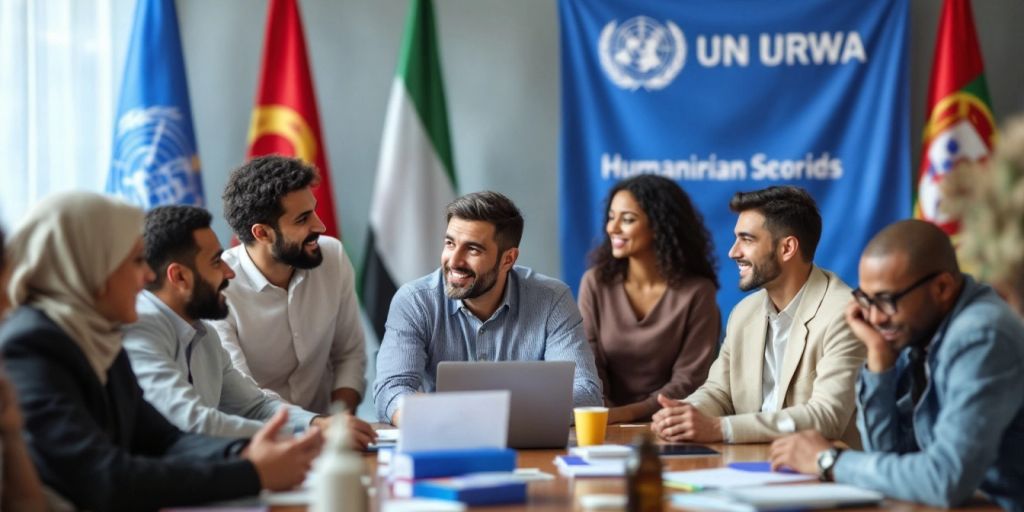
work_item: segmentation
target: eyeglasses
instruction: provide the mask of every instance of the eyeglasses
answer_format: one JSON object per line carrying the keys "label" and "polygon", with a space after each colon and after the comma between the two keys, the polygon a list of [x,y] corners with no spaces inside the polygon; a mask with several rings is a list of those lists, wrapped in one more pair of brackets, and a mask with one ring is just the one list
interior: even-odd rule
{"label": "eyeglasses", "polygon": [[851,292],[853,296],[860,306],[866,310],[870,310],[872,306],[877,307],[880,311],[886,315],[894,315],[897,311],[897,304],[899,300],[920,286],[937,276],[941,274],[941,271],[936,271],[925,276],[901,291],[893,293],[885,293],[877,294],[874,298],[870,297],[863,291],[859,287]]}

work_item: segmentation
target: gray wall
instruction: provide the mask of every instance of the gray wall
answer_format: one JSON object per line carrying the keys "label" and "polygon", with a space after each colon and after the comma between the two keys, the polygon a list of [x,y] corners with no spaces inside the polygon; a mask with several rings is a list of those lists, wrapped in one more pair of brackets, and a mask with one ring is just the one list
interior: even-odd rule
{"label": "gray wall", "polygon": [[[441,0],[436,5],[456,167],[462,191],[492,188],[507,193],[526,213],[528,226],[521,261],[546,273],[558,274],[555,200],[558,109],[558,37],[554,1],[492,2]],[[358,268],[362,259],[370,204],[386,105],[395,70],[407,4],[399,0],[326,2],[306,0],[301,5],[323,129],[344,241]],[[265,27],[266,1],[238,0],[211,2],[178,0],[178,7],[204,179],[211,210],[219,215],[222,207],[219,196],[230,170],[241,162],[258,77]],[[226,224],[218,218],[215,228],[224,241],[230,235]],[[438,233],[437,255],[439,260],[442,234]]]}
{"label": "gray wall", "polygon": [[[436,5],[456,167],[462,192],[491,188],[507,193],[526,212],[527,224],[521,262],[549,275],[559,273],[559,245],[557,239],[557,158],[559,111],[559,46],[555,0],[436,0]],[[405,0],[303,0],[301,6],[319,103],[321,118],[344,239],[357,266],[361,265],[369,207],[388,92],[393,76],[406,8]],[[221,215],[220,193],[230,170],[240,163],[245,151],[247,130],[258,78],[265,26],[266,2],[254,0],[177,0],[204,180],[211,210]],[[975,0],[974,10],[997,120],[1024,109],[1024,71],[1019,21],[1024,18],[1024,3],[1019,0]],[[925,98],[941,1],[912,0],[911,62],[912,140],[915,168],[918,161]],[[225,223],[218,218],[215,228],[224,242],[230,235]],[[440,253],[440,232],[438,246],[425,249]]]}

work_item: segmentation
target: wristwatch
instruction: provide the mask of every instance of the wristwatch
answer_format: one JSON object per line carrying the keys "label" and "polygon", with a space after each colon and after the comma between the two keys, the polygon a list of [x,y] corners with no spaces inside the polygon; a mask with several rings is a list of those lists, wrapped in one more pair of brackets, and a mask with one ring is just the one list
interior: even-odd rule
{"label": "wristwatch", "polygon": [[816,460],[819,480],[824,481],[832,481],[833,479],[832,470],[842,450],[836,447],[832,447],[818,453]]}

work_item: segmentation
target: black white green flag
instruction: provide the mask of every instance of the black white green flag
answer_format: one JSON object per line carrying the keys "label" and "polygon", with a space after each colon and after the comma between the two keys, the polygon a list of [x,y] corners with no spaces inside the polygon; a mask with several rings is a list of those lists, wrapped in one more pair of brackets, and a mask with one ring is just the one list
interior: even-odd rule
{"label": "black white green flag", "polygon": [[398,286],[428,273],[439,265],[442,236],[444,232],[443,208],[456,197],[456,183],[448,127],[445,101],[432,4],[430,0],[411,0],[396,76],[392,86],[381,146],[378,168],[369,221],[370,228],[362,280],[363,304],[378,336],[382,338],[390,301]]}

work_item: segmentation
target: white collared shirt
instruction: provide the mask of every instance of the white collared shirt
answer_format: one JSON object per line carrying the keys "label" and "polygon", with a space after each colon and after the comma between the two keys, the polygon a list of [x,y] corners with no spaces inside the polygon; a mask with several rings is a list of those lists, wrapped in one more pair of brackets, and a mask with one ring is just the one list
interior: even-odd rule
{"label": "white collared shirt", "polygon": [[806,285],[806,281],[799,291],[789,303],[781,312],[777,311],[769,296],[766,293],[764,304],[768,325],[766,334],[765,353],[762,372],[762,412],[772,412],[778,409],[778,386],[781,379],[780,373],[786,348],[794,317],[802,299]]}
{"label": "white collared shirt", "polygon": [[354,290],[354,271],[340,240],[321,235],[319,241],[324,263],[313,269],[296,269],[286,290],[271,284],[256,266],[242,245],[224,251],[223,260],[238,274],[225,291],[231,311],[225,320],[212,322],[237,368],[254,379],[262,387],[276,393],[289,402],[318,413],[328,413],[331,392],[340,388],[351,388],[363,395],[365,388],[366,353],[358,303]]}

